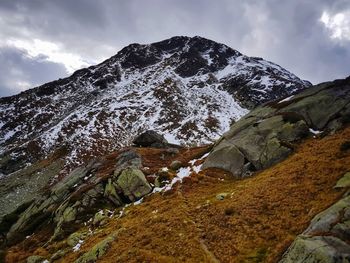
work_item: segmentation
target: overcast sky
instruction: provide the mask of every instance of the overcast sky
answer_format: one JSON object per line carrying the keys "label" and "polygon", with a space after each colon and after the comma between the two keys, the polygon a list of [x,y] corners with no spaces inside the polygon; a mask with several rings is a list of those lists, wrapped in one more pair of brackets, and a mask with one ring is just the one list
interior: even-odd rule
{"label": "overcast sky", "polygon": [[350,76],[350,0],[344,0],[226,0],[91,0],[0,0],[0,96],[8,96],[58,78],[68,76],[77,69],[100,62],[116,53],[125,46],[131,43],[149,43],[159,41],[177,35],[193,36],[197,35],[223,43],[249,56],[258,56],[274,62],[291,71],[301,78],[306,79],[315,84],[320,82]]}

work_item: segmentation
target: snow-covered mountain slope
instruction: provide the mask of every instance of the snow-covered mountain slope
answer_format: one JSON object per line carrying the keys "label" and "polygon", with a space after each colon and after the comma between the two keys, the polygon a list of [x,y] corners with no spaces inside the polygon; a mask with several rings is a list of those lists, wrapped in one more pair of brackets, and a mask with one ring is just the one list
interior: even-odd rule
{"label": "snow-covered mountain slope", "polygon": [[62,147],[68,150],[67,164],[76,164],[130,143],[135,136],[145,130],[152,129],[160,132],[171,142],[187,144],[199,144],[212,141],[228,129],[231,122],[237,120],[255,106],[270,100],[285,97],[309,86],[309,82],[300,79],[280,66],[262,59],[246,56],[222,44],[199,37],[175,37],[148,45],[132,44],[124,48],[114,56],[98,65],[77,71],[70,77],[54,81],[11,97],[0,99],[0,172],[9,173],[26,163],[42,158]]}

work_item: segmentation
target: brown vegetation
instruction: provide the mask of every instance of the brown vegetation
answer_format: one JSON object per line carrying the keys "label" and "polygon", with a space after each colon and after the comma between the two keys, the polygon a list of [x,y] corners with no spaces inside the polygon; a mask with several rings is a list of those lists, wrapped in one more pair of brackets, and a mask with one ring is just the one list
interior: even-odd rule
{"label": "brown vegetation", "polygon": [[[305,230],[312,218],[335,202],[344,192],[332,188],[338,179],[350,170],[350,151],[341,151],[342,146],[350,137],[350,127],[336,134],[322,138],[310,138],[296,148],[296,152],[284,161],[249,178],[241,180],[234,179],[226,172],[216,169],[205,170],[191,176],[176,186],[174,190],[149,196],[139,205],[126,208],[123,217],[114,216],[106,225],[94,230],[96,234],[86,239],[78,252],[70,252],[58,262],[73,262],[97,243],[113,233],[117,233],[117,237],[106,253],[98,262],[277,262],[281,255],[299,233]],[[203,154],[207,148],[182,149],[179,154],[168,158],[162,149],[152,149],[140,148],[136,149],[143,158],[143,164],[155,172],[162,167],[169,166],[172,160],[182,158],[181,161],[185,163]],[[25,248],[23,242],[8,250],[7,262],[15,262],[16,254],[23,253]],[[48,253],[62,244],[50,244],[42,254]],[[226,197],[222,200],[215,198],[219,193]]]}

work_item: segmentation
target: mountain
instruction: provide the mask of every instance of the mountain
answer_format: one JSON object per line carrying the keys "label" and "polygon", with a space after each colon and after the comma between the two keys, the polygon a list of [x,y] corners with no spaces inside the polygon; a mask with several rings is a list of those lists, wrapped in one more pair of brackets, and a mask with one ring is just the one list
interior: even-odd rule
{"label": "mountain", "polygon": [[297,94],[259,106],[236,122],[212,145],[193,147],[178,146],[167,143],[161,135],[150,132],[143,133],[135,140],[138,145],[118,149],[107,155],[101,156],[75,169],[67,176],[58,179],[55,184],[48,184],[52,178],[59,174],[58,166],[64,153],[57,153],[9,176],[0,178],[0,230],[4,241],[0,246],[5,262],[168,262],[306,262],[333,263],[348,262],[350,258],[349,230],[350,205],[350,78],[319,84]]}
{"label": "mountain", "polygon": [[11,97],[0,98],[0,172],[7,174],[24,167],[57,151],[65,151],[67,155],[66,164],[67,170],[96,156],[110,152],[119,147],[129,145],[135,136],[145,130],[152,129],[162,133],[168,141],[185,144],[201,144],[211,142],[229,128],[230,124],[246,114],[251,109],[267,101],[288,96],[309,86],[309,82],[301,80],[290,72],[275,64],[256,57],[248,57],[229,47],[201,37],[175,37],[148,45],[132,44],[124,48],[114,56],[98,65],[76,71],[71,77],[54,81]]}

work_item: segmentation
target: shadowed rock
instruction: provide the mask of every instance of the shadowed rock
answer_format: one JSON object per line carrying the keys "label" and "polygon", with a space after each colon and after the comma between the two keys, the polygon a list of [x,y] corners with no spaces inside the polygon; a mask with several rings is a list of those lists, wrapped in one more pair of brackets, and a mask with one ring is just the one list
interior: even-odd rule
{"label": "shadowed rock", "polygon": [[141,134],[137,137],[135,139],[133,142],[134,145],[142,147],[154,147],[158,148],[166,146],[168,143],[166,139],[161,135],[154,131],[150,130],[147,131]]}

